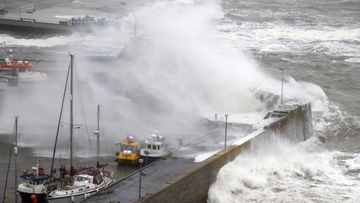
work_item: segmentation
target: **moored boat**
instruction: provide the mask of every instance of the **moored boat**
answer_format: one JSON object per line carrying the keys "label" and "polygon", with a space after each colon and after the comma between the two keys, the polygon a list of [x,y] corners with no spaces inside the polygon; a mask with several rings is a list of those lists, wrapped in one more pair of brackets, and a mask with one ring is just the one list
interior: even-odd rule
{"label": "moored boat", "polygon": [[116,153],[117,157],[115,161],[119,163],[117,164],[129,164],[129,163],[133,165],[138,164],[138,161],[140,157],[139,148],[139,144],[137,140],[132,136],[127,136],[127,137],[123,142],[119,143],[120,147],[120,150]]}
{"label": "moored boat", "polygon": [[49,181],[50,176],[44,173],[44,168],[38,164],[34,167],[32,167],[32,172],[21,175],[20,178],[24,180],[23,182],[19,184],[17,189],[18,193],[24,202],[32,202],[35,198],[38,202],[42,202],[46,200],[47,196],[47,185],[46,185]]}
{"label": "moored boat", "polygon": [[101,190],[106,188],[113,183],[114,180],[110,177],[105,176],[108,172],[102,171],[98,168],[91,167],[91,168],[82,169],[73,176],[73,184],[59,188],[49,193],[48,198],[51,201],[71,199],[85,199],[89,196],[94,194]]}
{"label": "moored boat", "polygon": [[32,63],[28,61],[19,60],[7,58],[3,58],[5,59],[0,59],[0,68],[3,70],[19,69],[19,71],[25,71],[27,69],[31,69],[32,67]]}
{"label": "moored boat", "polygon": [[[69,68],[64,91],[62,107],[64,103],[66,89],[68,81],[70,84],[70,150],[70,169],[69,173],[70,177],[70,184],[65,186],[61,186],[49,193],[48,198],[49,202],[72,202],[85,199],[89,196],[94,194],[101,190],[106,188],[112,184],[114,180],[111,173],[104,170],[104,165],[99,164],[99,156],[100,146],[99,142],[100,138],[100,130],[99,126],[100,120],[99,121],[100,113],[100,105],[98,105],[97,112],[97,129],[94,133],[96,134],[97,138],[97,167],[89,167],[85,168],[75,169],[73,165],[73,132],[74,128],[73,111],[73,71],[74,73],[73,66],[74,56],[70,54],[71,60]],[[53,171],[54,160],[56,151],[56,147],[59,133],[59,129],[61,118],[61,113],[58,124],[57,136],[56,136],[51,167],[51,171]],[[49,176],[52,177],[53,173]],[[63,109],[61,107],[61,112]]]}
{"label": "moored boat", "polygon": [[167,143],[167,141],[165,137],[157,134],[157,132],[156,132],[150,136],[150,138],[145,139],[143,147],[140,151],[140,158],[144,160],[143,166],[144,165],[146,165],[158,159],[165,157],[169,154]]}

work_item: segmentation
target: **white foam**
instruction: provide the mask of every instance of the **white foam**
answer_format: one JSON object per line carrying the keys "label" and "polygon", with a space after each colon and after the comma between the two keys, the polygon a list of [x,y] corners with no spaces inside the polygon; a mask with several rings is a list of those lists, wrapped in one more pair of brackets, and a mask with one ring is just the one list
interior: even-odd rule
{"label": "white foam", "polygon": [[195,156],[195,158],[194,162],[201,162],[207,159],[213,155],[220,151],[221,150],[214,150],[216,151],[212,151],[204,153],[199,154]]}
{"label": "white foam", "polygon": [[345,160],[345,166],[346,166],[348,170],[360,170],[360,154],[356,154],[356,155],[349,159]]}
{"label": "white foam", "polygon": [[344,60],[346,61],[344,62],[351,63],[360,63],[360,58],[349,58]]}
{"label": "white foam", "polygon": [[64,46],[69,45],[78,42],[82,40],[82,37],[77,34],[75,34],[68,36],[58,36],[50,37],[42,39],[34,39],[16,38],[12,36],[5,34],[0,34],[0,36],[1,40],[5,42],[7,46],[14,46],[35,47],[39,47],[43,48],[45,47]]}
{"label": "white foam", "polygon": [[230,19],[227,19],[223,25],[219,25],[219,30],[222,31],[221,36],[224,36],[233,41],[235,41],[238,46],[248,49],[257,49],[264,52],[296,52],[311,53],[325,52],[326,54],[346,56],[354,56],[358,55],[359,44],[355,43],[348,43],[354,41],[360,42],[360,28],[356,27],[334,27],[324,26],[316,28],[312,27],[280,24],[271,22],[265,23],[244,22],[238,24]]}
{"label": "white foam", "polygon": [[338,156],[342,156],[342,153],[324,151],[318,148],[316,151],[311,152],[306,150],[303,145],[292,147],[280,144],[280,149],[267,149],[254,153],[241,154],[236,160],[223,167],[220,171],[217,177],[217,181],[212,185],[209,191],[209,197],[208,201],[212,203],[220,203],[236,202],[240,200],[246,202],[250,201],[263,202],[312,202],[316,201],[335,202],[340,202],[345,201],[352,202],[356,202],[360,200],[360,191],[359,180],[355,180],[351,177],[344,175],[336,160]]}

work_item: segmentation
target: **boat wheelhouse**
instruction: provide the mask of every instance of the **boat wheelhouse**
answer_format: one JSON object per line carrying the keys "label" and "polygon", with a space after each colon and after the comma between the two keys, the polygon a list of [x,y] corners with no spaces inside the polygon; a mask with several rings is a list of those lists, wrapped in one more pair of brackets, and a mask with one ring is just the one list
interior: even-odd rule
{"label": "boat wheelhouse", "polygon": [[169,153],[168,151],[166,138],[162,136],[155,133],[151,135],[150,138],[146,139],[144,142],[143,148],[140,151],[140,158],[144,160],[144,165],[146,165],[156,160],[164,157],[168,155]]}

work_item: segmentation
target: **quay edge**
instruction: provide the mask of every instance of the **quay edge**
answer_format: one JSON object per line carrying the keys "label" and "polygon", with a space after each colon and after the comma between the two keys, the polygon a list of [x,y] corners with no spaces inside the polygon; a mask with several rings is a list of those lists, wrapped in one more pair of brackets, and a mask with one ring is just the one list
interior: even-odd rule
{"label": "quay edge", "polygon": [[212,183],[216,182],[216,178],[219,171],[224,165],[233,160],[244,150],[253,148],[265,143],[270,144],[273,136],[281,136],[291,142],[296,143],[304,141],[313,135],[312,127],[311,106],[310,104],[304,104],[302,105],[293,105],[280,107],[279,111],[274,111],[275,115],[278,112],[285,112],[283,116],[273,122],[267,124],[260,129],[246,136],[239,145],[233,145],[215,154],[199,164],[190,169],[187,173],[176,177],[171,181],[166,183],[160,188],[150,194],[147,194],[140,199],[135,202],[137,203],[156,203],[160,202],[187,203],[202,203],[207,202],[208,191]]}

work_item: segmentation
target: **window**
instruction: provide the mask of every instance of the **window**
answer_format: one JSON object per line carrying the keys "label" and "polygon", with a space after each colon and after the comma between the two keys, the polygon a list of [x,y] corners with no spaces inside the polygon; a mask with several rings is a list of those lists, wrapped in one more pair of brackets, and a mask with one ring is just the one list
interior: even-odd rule
{"label": "window", "polygon": [[80,182],[84,180],[84,178],[80,176],[77,176],[75,179],[75,181],[79,181]]}
{"label": "window", "polygon": [[148,149],[151,149],[151,144],[148,144]]}
{"label": "window", "polygon": [[158,150],[160,150],[160,145],[158,145]]}
{"label": "window", "polygon": [[153,149],[156,150],[156,145],[153,145]]}

